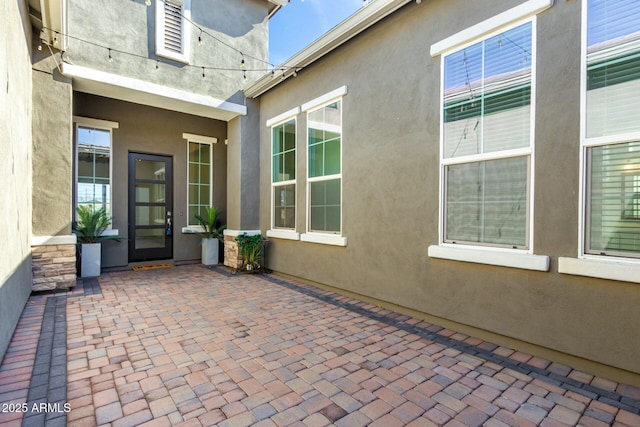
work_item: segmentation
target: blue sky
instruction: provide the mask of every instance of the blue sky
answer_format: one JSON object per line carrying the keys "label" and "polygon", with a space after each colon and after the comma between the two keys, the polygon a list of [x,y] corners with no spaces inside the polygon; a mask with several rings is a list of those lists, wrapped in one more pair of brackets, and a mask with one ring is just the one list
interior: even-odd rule
{"label": "blue sky", "polygon": [[291,0],[289,4],[280,9],[270,20],[269,61],[275,65],[280,65],[292,56],[359,9],[363,4],[363,0]]}

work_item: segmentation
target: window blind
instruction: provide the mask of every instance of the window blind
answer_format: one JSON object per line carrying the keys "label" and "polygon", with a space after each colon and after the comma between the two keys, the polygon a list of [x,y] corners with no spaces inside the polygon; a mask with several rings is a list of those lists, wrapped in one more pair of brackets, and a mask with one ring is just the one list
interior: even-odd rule
{"label": "window blind", "polygon": [[528,22],[505,32],[477,43],[445,57],[444,72],[444,146],[446,158],[500,151],[509,149],[527,147],[530,143],[530,124],[532,41],[532,23]]}
{"label": "window blind", "polygon": [[640,131],[640,0],[589,0],[587,12],[587,137],[589,138],[636,132]]}
{"label": "window blind", "polygon": [[588,223],[589,229],[588,252],[602,254],[620,254],[640,257],[640,141],[589,148],[588,153],[590,166]]}

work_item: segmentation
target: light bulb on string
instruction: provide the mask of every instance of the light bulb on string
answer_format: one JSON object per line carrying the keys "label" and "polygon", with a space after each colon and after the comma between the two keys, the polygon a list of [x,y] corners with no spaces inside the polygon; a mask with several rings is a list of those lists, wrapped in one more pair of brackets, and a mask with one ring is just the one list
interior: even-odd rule
{"label": "light bulb on string", "polygon": [[205,67],[202,67],[202,79],[205,80],[206,78],[205,71]]}
{"label": "light bulb on string", "polygon": [[37,47],[38,51],[42,51],[42,40],[40,39]]}
{"label": "light bulb on string", "polygon": [[155,70],[158,71],[159,69],[159,62],[158,60],[156,61]]}
{"label": "light bulb on string", "polygon": [[247,78],[246,71],[243,71],[243,78],[246,83]]}
{"label": "light bulb on string", "polygon": [[145,0],[145,5],[147,6],[151,6],[151,0]]}
{"label": "light bulb on string", "polygon": [[244,70],[245,66],[245,61],[244,56],[243,54],[241,61],[241,68],[243,68]]}
{"label": "light bulb on string", "polygon": [[113,59],[111,54],[111,50],[109,47],[108,52],[108,58],[109,62],[113,62]]}
{"label": "light bulb on string", "polygon": [[200,29],[200,33],[198,37],[198,45],[201,46],[203,45],[202,35],[203,31],[204,30]]}

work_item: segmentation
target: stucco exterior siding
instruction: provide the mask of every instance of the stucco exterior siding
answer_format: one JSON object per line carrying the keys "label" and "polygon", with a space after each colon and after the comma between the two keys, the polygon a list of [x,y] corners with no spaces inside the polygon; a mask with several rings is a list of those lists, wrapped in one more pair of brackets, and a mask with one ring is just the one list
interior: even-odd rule
{"label": "stucco exterior siding", "polygon": [[[153,0],[151,6],[146,6],[144,1],[119,0],[100,5],[100,13],[96,13],[95,1],[88,0],[74,1],[68,12],[69,24],[68,48],[65,55],[70,63],[109,73],[143,80],[147,82],[200,94],[206,94],[215,98],[240,103],[244,100],[241,91],[243,75],[240,69],[243,57],[240,52],[244,52],[248,80],[260,75],[265,71],[251,71],[255,69],[266,69],[265,64],[251,58],[266,58],[268,46],[268,3],[262,0],[236,1],[215,0],[209,1],[191,0],[191,23],[186,22],[184,30],[190,34],[188,64],[156,56],[156,7],[164,3]],[[206,79],[202,78],[203,71],[201,67],[219,68],[206,70]],[[202,39],[202,46],[197,42],[200,35]],[[109,61],[109,47],[113,60]],[[203,28],[204,34],[197,27]],[[235,48],[226,47],[223,43]]]}
{"label": "stucco exterior siding", "polygon": [[11,1],[0,4],[0,21],[5,25],[4,34],[0,41],[0,134],[0,144],[2,155],[0,159],[0,181],[4,185],[0,195],[0,215],[3,219],[0,223],[0,267],[0,361],[4,355],[22,310],[31,291],[31,260],[30,247],[31,223],[31,167],[32,153],[31,142],[32,134],[31,121],[32,117],[31,44],[32,35],[26,7],[22,2]]}
{"label": "stucco exterior siding", "polygon": [[[429,56],[430,45],[522,3],[514,0],[477,1],[445,0],[409,4],[260,97],[261,142],[260,227],[265,232],[271,225],[271,135],[265,121],[346,84],[348,92],[342,99],[342,234],[348,241],[346,248],[274,238],[269,245],[268,268],[450,321],[546,350],[617,368],[619,374],[636,383],[640,377],[640,348],[632,337],[640,336],[640,325],[633,320],[640,300],[638,284],[565,275],[558,272],[559,257],[577,257],[579,240],[581,2],[557,2],[535,19],[536,59],[534,70],[534,98],[535,125],[531,159],[533,168],[531,194],[533,212],[530,244],[533,254],[549,256],[550,271],[535,271],[431,258],[427,247],[439,244],[440,174],[441,56]],[[297,114],[297,233],[307,232],[307,187],[306,114]]]}
{"label": "stucco exterior siding", "polygon": [[[226,178],[226,123],[219,121],[81,93],[74,93],[74,115],[119,123],[118,128],[113,130],[112,141],[112,204],[113,228],[118,230],[120,235],[128,237],[128,152],[165,155],[173,158],[173,259],[177,261],[200,259],[200,240],[197,235],[182,233],[182,228],[187,226],[187,140],[182,137],[184,133],[216,138],[218,142],[213,145],[213,206],[223,209],[223,219],[225,214],[227,185]],[[128,248],[126,239],[120,242],[110,241],[103,243],[103,267],[128,265]]]}

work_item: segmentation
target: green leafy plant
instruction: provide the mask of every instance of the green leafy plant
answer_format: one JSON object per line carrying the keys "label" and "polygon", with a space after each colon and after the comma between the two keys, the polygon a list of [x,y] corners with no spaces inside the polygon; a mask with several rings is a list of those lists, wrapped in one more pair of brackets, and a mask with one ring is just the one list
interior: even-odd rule
{"label": "green leafy plant", "polygon": [[73,224],[73,230],[77,237],[79,243],[97,243],[106,240],[115,240],[120,241],[123,236],[113,235],[103,235],[103,232],[108,229],[111,221],[104,208],[96,209],[92,206],[83,205],[79,205],[76,210],[78,219]]}
{"label": "green leafy plant", "polygon": [[205,214],[204,216],[197,214],[195,217],[199,224],[203,227],[204,231],[202,234],[207,238],[216,238],[220,241],[223,241],[223,233],[226,228],[226,225],[222,224],[219,218],[222,211],[214,207],[205,207]]}
{"label": "green leafy plant", "polygon": [[248,235],[247,233],[243,233],[235,238],[236,242],[238,243],[239,251],[243,259],[246,270],[252,270],[260,267],[259,263],[262,251],[262,245],[264,240],[260,234],[254,235]]}

